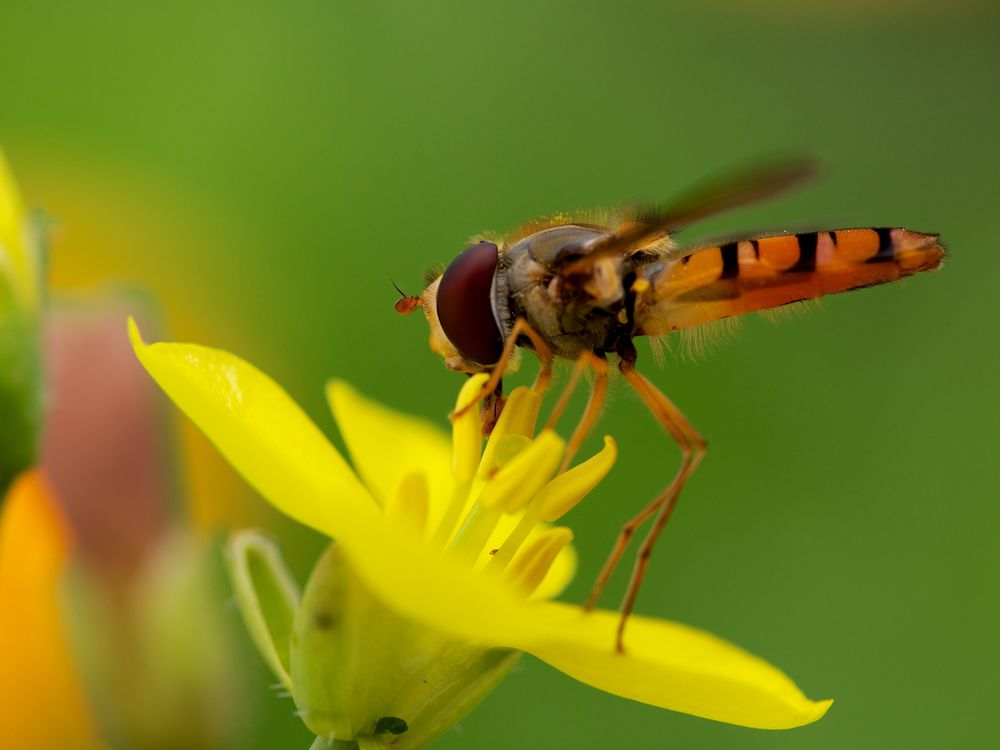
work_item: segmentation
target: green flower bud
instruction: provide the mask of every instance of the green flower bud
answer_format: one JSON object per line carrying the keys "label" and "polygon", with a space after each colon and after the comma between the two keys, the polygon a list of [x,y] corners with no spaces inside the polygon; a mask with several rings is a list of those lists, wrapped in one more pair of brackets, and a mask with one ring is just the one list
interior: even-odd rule
{"label": "green flower bud", "polygon": [[29,215],[23,208],[17,189],[2,152],[0,152],[0,493],[18,473],[34,463],[41,418],[41,372],[39,348],[39,320],[38,311],[41,294],[39,271],[44,224],[40,216]]}
{"label": "green flower bud", "polygon": [[[454,725],[506,676],[521,652],[460,641],[404,618],[378,600],[356,574],[336,543],[331,544],[316,564],[300,602],[295,600],[294,589],[272,542],[254,532],[242,532],[231,539],[229,561],[240,606],[257,647],[281,680],[290,679],[291,691],[301,718],[318,737],[315,748],[378,747],[390,744],[395,749],[421,748]],[[295,609],[290,637],[286,626],[290,605]],[[287,673],[282,657],[287,654]]]}

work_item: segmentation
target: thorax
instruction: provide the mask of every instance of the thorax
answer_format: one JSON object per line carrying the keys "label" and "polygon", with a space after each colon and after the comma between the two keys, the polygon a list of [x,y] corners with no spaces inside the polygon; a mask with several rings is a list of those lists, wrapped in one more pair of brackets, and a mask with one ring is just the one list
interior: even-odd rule
{"label": "thorax", "polygon": [[518,317],[524,316],[558,357],[574,359],[584,350],[599,352],[613,351],[619,337],[630,335],[632,324],[627,291],[635,272],[635,264],[629,256],[601,259],[591,273],[566,276],[558,271],[568,255],[579,257],[579,247],[608,233],[602,228],[571,224],[544,229],[519,240],[502,253],[494,284],[493,301],[497,318],[507,335]]}

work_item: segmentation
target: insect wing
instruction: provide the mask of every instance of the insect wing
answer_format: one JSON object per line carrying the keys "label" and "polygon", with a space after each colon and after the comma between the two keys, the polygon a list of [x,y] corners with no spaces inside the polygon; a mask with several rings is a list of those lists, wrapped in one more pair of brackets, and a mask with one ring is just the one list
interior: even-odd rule
{"label": "insect wing", "polygon": [[585,254],[568,265],[564,272],[572,273],[585,271],[597,260],[626,253],[684,228],[697,221],[718,213],[768,198],[804,181],[816,173],[815,162],[801,158],[783,160],[759,163],[732,171],[698,185],[665,204],[637,209],[631,220],[621,225],[613,234],[597,240],[585,249]]}

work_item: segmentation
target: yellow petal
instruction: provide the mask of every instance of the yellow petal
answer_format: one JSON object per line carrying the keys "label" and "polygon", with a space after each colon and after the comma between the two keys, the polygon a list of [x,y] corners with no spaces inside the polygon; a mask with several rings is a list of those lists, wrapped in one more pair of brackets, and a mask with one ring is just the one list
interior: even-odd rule
{"label": "yellow petal", "polygon": [[0,748],[95,748],[100,746],[96,739],[95,730],[66,641],[59,597],[59,580],[66,562],[69,540],[64,522],[44,483],[36,472],[23,475],[13,484],[0,514],[0,662],[4,679],[0,680]]}
{"label": "yellow petal", "polygon": [[189,418],[198,425],[247,481],[283,513],[332,537],[343,539],[368,516],[380,515],[369,494],[337,451],[297,405],[275,382],[251,365],[223,351],[187,344],[144,344],[134,320],[129,319],[129,331],[136,354],[148,372]]}
{"label": "yellow petal", "polygon": [[27,247],[27,242],[24,207],[15,180],[2,150],[0,150],[0,276],[6,273],[5,265],[10,264],[14,282],[14,288],[30,310],[37,306],[37,260]]}
{"label": "yellow petal", "polygon": [[714,720],[761,729],[787,729],[814,722],[824,715],[833,701],[810,701],[786,675],[765,661],[709,633],[677,623],[634,616],[629,621],[625,636],[626,654],[619,654],[609,645],[614,643],[619,617],[618,612],[598,611],[587,614],[569,605],[549,602],[537,605],[538,627],[534,637],[518,646],[569,675],[596,688],[637,701]]}
{"label": "yellow petal", "polygon": [[[0,149],[0,238],[9,254],[13,252],[13,239],[19,238],[20,226],[24,211],[18,188],[15,182],[4,153]],[[16,262],[18,258],[12,258]]]}
{"label": "yellow petal", "polygon": [[189,345],[143,345],[133,324],[133,342],[144,365],[181,407],[201,426],[240,471],[280,510],[338,539],[357,573],[381,599],[406,616],[470,642],[518,648],[595,687],[648,704],[751,727],[782,728],[803,725],[822,717],[830,703],[809,701],[788,678],[769,664],[711,635],[678,624],[634,617],[626,635],[626,655],[614,651],[617,612],[582,613],[579,608],[548,602],[527,602],[498,579],[454,565],[400,527],[387,522],[340,457],[282,390],[262,373],[229,354]]}
{"label": "yellow petal", "polygon": [[814,702],[805,697],[788,677],[766,662],[710,634],[671,622],[633,616],[625,637],[626,654],[617,654],[614,646],[618,612],[597,611],[585,616],[579,607],[549,602],[527,602],[513,595],[505,585],[484,575],[474,576],[466,569],[448,566],[446,560],[429,554],[427,547],[407,542],[400,530],[388,526],[380,534],[377,549],[343,545],[357,571],[378,595],[404,614],[460,638],[520,649],[532,654],[573,677],[602,690],[651,705],[744,726],[777,729],[803,725],[819,719],[829,707],[830,701]]}
{"label": "yellow petal", "polygon": [[430,493],[430,517],[433,524],[442,515],[451,495],[451,448],[448,435],[432,423],[393,411],[365,397],[344,381],[330,381],[326,390],[328,401],[357,473],[383,507],[395,491],[404,477],[418,471],[427,476]]}

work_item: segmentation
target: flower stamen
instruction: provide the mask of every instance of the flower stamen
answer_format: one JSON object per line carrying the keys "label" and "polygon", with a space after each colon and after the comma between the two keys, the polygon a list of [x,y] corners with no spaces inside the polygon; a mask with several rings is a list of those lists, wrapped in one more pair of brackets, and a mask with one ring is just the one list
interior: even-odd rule
{"label": "flower stamen", "polygon": [[461,389],[455,403],[455,412],[461,414],[452,421],[452,472],[455,484],[448,506],[434,533],[431,544],[442,549],[451,538],[466,509],[470,490],[477,471],[482,463],[482,437],[479,416],[476,410],[469,409],[462,413],[466,406],[477,398],[488,376],[484,373],[470,376]]}
{"label": "flower stamen", "polygon": [[477,480],[486,481],[498,467],[497,455],[502,437],[506,435],[519,435],[530,440],[534,437],[537,420],[542,403],[542,398],[538,393],[526,387],[518,387],[509,394],[505,406],[482,455]]}
{"label": "flower stamen", "polygon": [[555,527],[540,533],[514,560],[505,574],[507,581],[523,595],[528,598],[540,585],[558,555],[573,539],[573,532],[568,527]]}
{"label": "flower stamen", "polygon": [[462,526],[451,541],[448,551],[452,558],[470,566],[473,565],[488,541],[502,515],[502,509],[496,506],[489,507],[477,502],[467,516]]}
{"label": "flower stamen", "polygon": [[400,481],[396,491],[390,495],[385,510],[387,517],[392,518],[394,522],[411,531],[417,539],[423,539],[426,530],[429,507],[429,489],[426,475],[421,472],[414,472],[404,476]]}
{"label": "flower stamen", "polygon": [[484,372],[468,378],[457,396],[455,412],[462,414],[452,421],[453,475],[458,485],[471,483],[481,462],[482,440],[481,426],[478,411],[473,409],[465,409],[468,405],[474,402],[488,377]]}
{"label": "flower stamen", "polygon": [[472,483],[467,484],[455,483],[449,503],[444,515],[436,528],[431,545],[438,548],[443,548],[451,538],[456,526],[461,519],[467,505]]}
{"label": "flower stamen", "polygon": [[540,520],[535,509],[535,503],[531,503],[528,508],[516,526],[489,561],[487,570],[498,573],[503,572],[534,529]]}
{"label": "flower stamen", "polygon": [[574,507],[603,480],[617,459],[617,447],[613,438],[606,436],[604,448],[595,456],[550,480],[534,497],[517,525],[500,547],[489,563],[489,570],[498,573],[504,571],[539,522],[551,523],[557,520]]}
{"label": "flower stamen", "polygon": [[563,454],[565,442],[553,432],[546,430],[500,467],[492,478],[487,482],[478,498],[478,504],[488,508],[500,505],[505,512],[513,513],[523,509],[528,503],[551,479],[559,467]]}
{"label": "flower stamen", "polygon": [[617,458],[617,444],[611,436],[605,436],[603,449],[591,458],[557,476],[542,489],[533,503],[541,520],[547,522],[555,522],[573,508],[603,480],[613,466]]}

